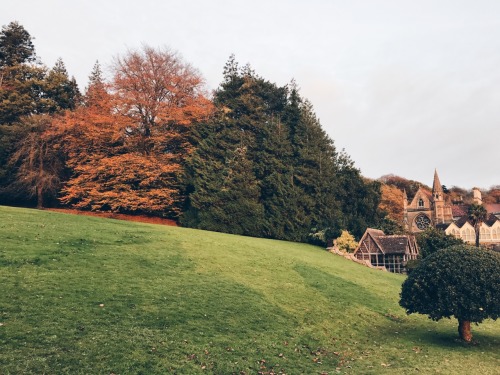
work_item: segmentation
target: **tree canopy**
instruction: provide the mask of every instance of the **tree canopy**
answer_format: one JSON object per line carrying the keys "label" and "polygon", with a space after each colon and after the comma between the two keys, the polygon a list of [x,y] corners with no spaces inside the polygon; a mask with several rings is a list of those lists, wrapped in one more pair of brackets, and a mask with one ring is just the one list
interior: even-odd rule
{"label": "tree canopy", "polygon": [[454,317],[459,320],[459,336],[464,340],[470,342],[472,338],[470,330],[470,322],[480,323],[486,318],[497,319],[500,315],[500,254],[489,250],[482,250],[466,245],[458,245],[437,251],[424,259],[413,271],[404,282],[402,286],[400,305],[405,308],[408,314],[417,313],[428,315],[432,320]]}
{"label": "tree canopy", "polygon": [[[301,97],[295,83],[281,87],[260,77],[248,65],[240,68],[233,55],[225,65],[223,82],[215,93],[214,101],[217,111],[208,123],[201,123],[196,127],[197,138],[196,150],[188,161],[186,184],[189,195],[188,204],[181,220],[184,225],[227,232],[299,241],[306,241],[311,233],[325,232],[330,240],[339,235],[342,229],[348,229],[360,237],[368,225],[376,225],[380,218],[378,207],[380,192],[378,183],[364,180],[347,155],[342,151],[338,151],[323,129],[315,114],[311,103]],[[232,212],[231,220],[221,220],[220,212]],[[251,226],[240,226],[248,217],[252,217]]]}

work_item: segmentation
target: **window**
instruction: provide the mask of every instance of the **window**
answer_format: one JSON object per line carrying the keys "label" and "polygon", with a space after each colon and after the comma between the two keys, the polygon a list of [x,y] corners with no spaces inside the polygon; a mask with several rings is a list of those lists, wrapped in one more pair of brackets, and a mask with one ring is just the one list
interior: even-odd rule
{"label": "window", "polygon": [[490,240],[491,238],[491,233],[490,229],[483,226],[482,226],[480,230],[480,238],[484,240]]}
{"label": "window", "polygon": [[461,236],[464,241],[469,242],[474,242],[475,240],[475,234],[473,230],[469,228],[465,228],[461,233]]}
{"label": "window", "polygon": [[430,225],[430,220],[426,215],[420,214],[422,215],[417,216],[415,220],[415,224],[419,230],[423,230],[427,229]]}
{"label": "window", "polygon": [[424,201],[421,197],[418,201],[418,207],[420,208],[424,207]]}

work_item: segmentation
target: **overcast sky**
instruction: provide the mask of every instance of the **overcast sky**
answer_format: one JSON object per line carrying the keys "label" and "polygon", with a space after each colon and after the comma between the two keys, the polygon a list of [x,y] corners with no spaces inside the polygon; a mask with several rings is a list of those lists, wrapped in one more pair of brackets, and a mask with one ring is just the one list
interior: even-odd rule
{"label": "overcast sky", "polygon": [[365,177],[375,178],[391,173],[431,185],[435,167],[443,184],[451,186],[488,188],[500,184],[500,1],[496,0],[178,0],[99,0],[74,1],[64,0],[1,0],[0,25],[16,20],[33,36],[37,54],[49,68],[61,56],[70,75],[74,75],[83,90],[96,59],[106,68],[115,56],[145,44],[176,50],[205,76],[209,89],[215,89],[222,80],[222,68],[232,52],[241,65],[249,63],[259,75],[282,86],[294,78],[301,89],[301,94],[312,102],[324,128],[340,150],[344,148]]}

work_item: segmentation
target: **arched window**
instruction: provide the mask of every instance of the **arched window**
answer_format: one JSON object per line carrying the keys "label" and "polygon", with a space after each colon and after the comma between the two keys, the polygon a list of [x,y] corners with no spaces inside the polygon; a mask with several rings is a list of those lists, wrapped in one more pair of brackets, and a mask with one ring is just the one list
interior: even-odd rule
{"label": "arched window", "polygon": [[424,201],[421,197],[418,201],[418,207],[420,208],[424,207]]}
{"label": "arched window", "polygon": [[489,228],[482,226],[480,230],[480,238],[486,240],[490,240],[491,238],[491,232]]}
{"label": "arched window", "polygon": [[473,230],[469,228],[466,228],[461,231],[461,236],[464,241],[469,242],[474,242],[475,240],[475,234]]}

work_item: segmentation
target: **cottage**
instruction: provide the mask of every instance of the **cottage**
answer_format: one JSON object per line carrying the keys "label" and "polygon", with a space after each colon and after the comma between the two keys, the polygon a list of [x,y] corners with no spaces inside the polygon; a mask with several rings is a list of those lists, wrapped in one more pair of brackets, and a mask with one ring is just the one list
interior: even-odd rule
{"label": "cottage", "polygon": [[389,272],[402,273],[406,272],[405,266],[408,261],[416,259],[418,255],[418,247],[415,237],[410,235],[385,235],[383,231],[375,229],[368,228],[361,239],[354,253],[355,258],[369,263],[375,267],[385,267]]}

